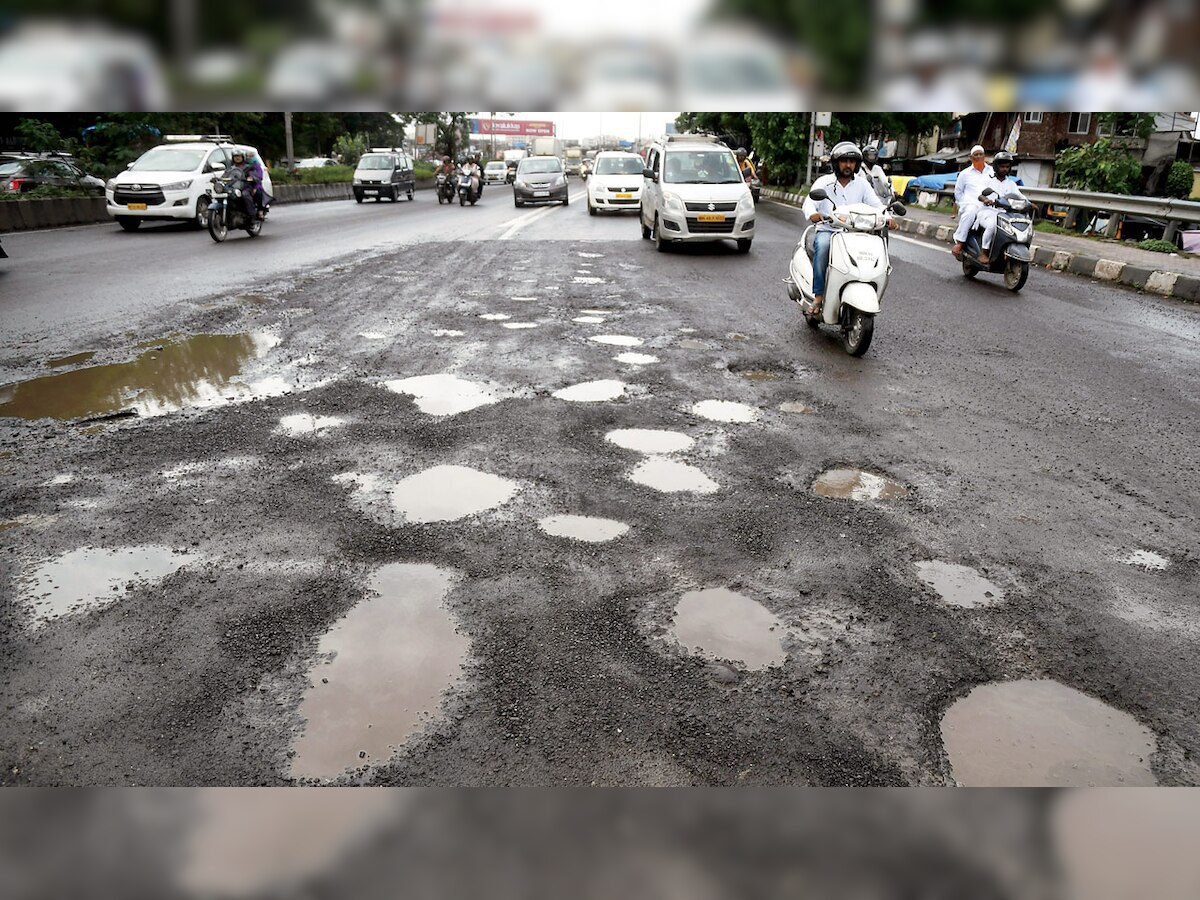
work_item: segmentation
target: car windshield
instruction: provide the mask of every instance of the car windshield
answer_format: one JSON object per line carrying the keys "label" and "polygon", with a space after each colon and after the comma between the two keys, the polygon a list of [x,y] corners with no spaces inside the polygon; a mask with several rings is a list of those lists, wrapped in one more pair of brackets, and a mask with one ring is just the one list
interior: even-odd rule
{"label": "car windshield", "polygon": [[666,153],[665,174],[665,182],[678,184],[699,183],[711,184],[718,183],[737,183],[743,180],[732,153],[728,151],[675,150]]}
{"label": "car windshield", "polygon": [[499,162],[494,161],[488,163],[485,168],[492,171],[501,170],[506,168],[505,163],[501,161]]}
{"label": "car windshield", "polygon": [[595,171],[597,175],[618,174],[641,175],[645,164],[639,157],[606,157],[598,160],[595,165]]}
{"label": "car windshield", "polygon": [[557,173],[561,172],[561,164],[557,158],[545,158],[543,159],[527,159],[522,161],[518,167],[518,174],[534,174]]}
{"label": "car windshield", "polygon": [[390,157],[380,155],[372,156],[368,155],[361,158],[358,164],[358,169],[390,169],[394,167]]}
{"label": "car windshield", "polygon": [[132,171],[192,171],[198,168],[207,155],[209,151],[205,149],[194,149],[174,147],[158,147],[149,151],[137,160],[131,168]]}
{"label": "car windshield", "polygon": [[321,167],[326,165],[326,160],[323,158],[309,158],[300,161],[297,166],[298,168]]}
{"label": "car windshield", "polygon": [[0,176],[6,176],[14,174],[22,170],[25,163],[20,161],[12,162],[0,164]]}

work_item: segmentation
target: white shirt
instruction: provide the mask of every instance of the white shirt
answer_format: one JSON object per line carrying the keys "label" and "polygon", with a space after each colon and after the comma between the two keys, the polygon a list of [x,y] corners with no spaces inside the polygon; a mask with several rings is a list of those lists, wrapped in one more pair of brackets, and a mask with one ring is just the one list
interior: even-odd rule
{"label": "white shirt", "polygon": [[868,168],[865,162],[858,175],[865,179],[882,201],[886,202],[891,196],[892,192],[890,182],[881,165],[877,164]]}
{"label": "white shirt", "polygon": [[979,195],[993,177],[993,171],[990,165],[986,164],[981,172],[972,165],[960,172],[955,183],[955,202],[960,211],[965,204],[977,203]]}
{"label": "white shirt", "polygon": [[1003,180],[993,177],[988,179],[983,189],[990,187],[996,192],[992,199],[997,199],[1005,197],[1015,197],[1022,200],[1026,199],[1020,191],[1019,187],[1010,175]]}
{"label": "white shirt", "polygon": [[[884,204],[866,180],[858,177],[851,178],[844,188],[833,173],[818,177],[813,184],[811,190],[824,189],[831,199],[840,207],[858,203],[863,203],[878,209],[884,208]],[[813,200],[811,194],[804,199],[803,211],[806,218],[810,219],[814,213],[819,212],[829,215],[834,211],[834,206],[829,199],[818,201]],[[817,231],[834,231],[839,230],[830,224],[822,222],[817,225]]]}

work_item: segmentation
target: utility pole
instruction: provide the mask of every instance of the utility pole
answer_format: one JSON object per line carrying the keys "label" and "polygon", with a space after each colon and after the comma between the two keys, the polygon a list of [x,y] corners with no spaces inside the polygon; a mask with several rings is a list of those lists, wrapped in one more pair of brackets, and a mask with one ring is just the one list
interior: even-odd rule
{"label": "utility pole", "polygon": [[292,131],[292,113],[285,110],[284,115],[285,139],[286,153],[288,161],[287,170],[294,168],[293,134]]}
{"label": "utility pole", "polygon": [[816,111],[810,114],[810,130],[808,146],[807,163],[805,185],[811,185],[813,180],[812,176],[813,168],[813,152],[815,140],[815,127]]}

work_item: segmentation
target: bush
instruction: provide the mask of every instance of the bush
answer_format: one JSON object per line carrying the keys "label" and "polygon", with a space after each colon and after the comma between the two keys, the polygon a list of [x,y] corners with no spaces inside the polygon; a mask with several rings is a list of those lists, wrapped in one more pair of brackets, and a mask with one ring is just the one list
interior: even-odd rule
{"label": "bush", "polygon": [[1172,163],[1167,175],[1165,189],[1166,196],[1174,198],[1186,198],[1191,194],[1194,181],[1192,165],[1184,160],[1177,160]]}
{"label": "bush", "polygon": [[1179,249],[1176,245],[1168,241],[1157,239],[1148,239],[1140,242],[1136,245],[1139,249],[1156,252],[1167,253],[1178,253]]}
{"label": "bush", "polygon": [[6,191],[0,194],[0,201],[14,201],[50,199],[102,197],[104,196],[84,189],[49,185],[42,185],[27,191],[13,192]]}
{"label": "bush", "polygon": [[336,139],[333,146],[332,156],[342,160],[345,165],[352,168],[356,166],[361,156],[368,151],[369,145],[366,136],[362,134],[355,135],[343,134]]}
{"label": "bush", "polygon": [[271,170],[272,183],[276,185],[287,184],[322,184],[351,183],[353,176],[353,167],[342,165],[305,169],[301,169],[290,172],[284,169]]}
{"label": "bush", "polygon": [[1057,155],[1056,164],[1059,186],[1087,191],[1120,194],[1131,194],[1139,185],[1141,177],[1141,166],[1137,159],[1122,148],[1113,145],[1109,139],[1101,139],[1093,144],[1067,148]]}

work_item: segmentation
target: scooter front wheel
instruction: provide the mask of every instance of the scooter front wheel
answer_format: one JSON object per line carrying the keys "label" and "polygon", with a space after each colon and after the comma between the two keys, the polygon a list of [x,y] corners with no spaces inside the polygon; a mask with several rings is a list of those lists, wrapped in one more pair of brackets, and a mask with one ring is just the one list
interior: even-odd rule
{"label": "scooter front wheel", "polygon": [[842,339],[846,352],[855,357],[860,357],[866,353],[870,345],[873,335],[873,316],[853,309],[850,314],[848,325],[843,332]]}
{"label": "scooter front wheel", "polygon": [[1006,261],[1006,266],[1004,276],[1004,281],[1005,287],[1014,293],[1020,291],[1026,282],[1029,274],[1029,263],[1011,259]]}
{"label": "scooter front wheel", "polygon": [[962,261],[962,269],[964,277],[971,279],[975,278],[980,270],[964,255]]}

